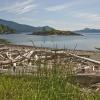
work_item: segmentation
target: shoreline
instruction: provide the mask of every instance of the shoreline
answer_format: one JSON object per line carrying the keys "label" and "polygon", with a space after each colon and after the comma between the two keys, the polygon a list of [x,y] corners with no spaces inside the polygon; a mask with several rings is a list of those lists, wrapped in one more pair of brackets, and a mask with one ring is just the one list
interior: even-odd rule
{"label": "shoreline", "polygon": [[85,56],[95,60],[100,61],[100,51],[94,51],[82,50],[78,50],[64,49],[55,49],[51,48],[39,47],[26,45],[22,45],[10,44],[0,44],[0,48],[6,48],[6,49],[10,48],[15,49],[36,49],[42,51],[43,50],[47,50],[48,52],[48,50],[52,51],[56,51],[57,53],[57,51],[62,52],[62,51],[69,52],[70,54],[70,52],[78,55],[81,56],[85,57]]}
{"label": "shoreline", "polygon": [[[0,47],[1,55],[1,59],[0,64],[2,65],[1,70],[2,75],[4,73],[10,75],[8,74],[14,75],[18,75],[19,73],[25,75],[32,75],[32,73],[37,73],[39,65],[42,69],[45,63],[49,72],[53,67],[56,64],[54,63],[60,64],[60,66],[66,65],[64,69],[65,69],[68,67],[66,66],[68,64],[74,68],[70,69],[73,71],[71,72],[75,72],[75,77],[81,84],[81,85],[85,83],[86,84],[88,84],[88,79],[94,79],[93,82],[93,83],[98,81],[97,77],[99,77],[100,80],[100,75],[99,71],[100,69],[99,67],[100,63],[96,63],[97,61],[100,62],[100,52],[84,51],[80,51],[74,50],[76,51],[70,50],[61,50],[55,49],[41,48],[33,46],[20,45],[8,44],[1,44]],[[11,64],[11,66],[9,69],[9,64]],[[9,55],[6,54],[9,54],[11,55],[11,59]],[[82,57],[87,59],[81,59]],[[84,80],[85,81],[87,82],[85,82],[81,81]],[[5,56],[6,55],[8,56],[8,58]],[[81,77],[83,77],[82,80],[81,80]],[[7,58],[6,60],[3,58]],[[84,69],[84,73],[83,71],[82,69]],[[84,78],[87,77],[87,79]],[[94,68],[95,70],[92,69]],[[13,67],[12,65],[13,63]],[[92,61],[93,60],[95,61]],[[13,69],[14,68],[16,69]],[[86,69],[87,68],[89,69]],[[94,77],[96,78],[93,78]]]}
{"label": "shoreline", "polygon": [[0,44],[10,44],[11,42],[5,39],[0,39]]}
{"label": "shoreline", "polygon": [[[26,48],[30,48],[34,49],[32,48],[39,49],[44,49],[49,50],[62,51],[68,51],[77,52],[75,51],[80,52],[89,52],[96,53],[100,53],[100,51],[96,50],[98,51],[94,50],[79,50],[67,49],[63,49],[55,48],[43,47],[39,47],[34,45],[34,46],[29,45],[25,45],[15,44],[12,43],[12,45],[10,42],[7,44],[0,43],[0,46],[2,46],[15,47]],[[10,43],[10,44],[9,45],[9,43]]]}
{"label": "shoreline", "polygon": [[95,52],[100,52],[99,50],[83,50],[79,49],[81,50],[75,49],[77,50],[69,49],[62,49],[56,48],[44,47],[40,47],[33,45],[35,46],[27,45],[18,44],[14,44],[10,42],[7,44],[0,43],[0,45],[8,46],[13,47],[20,47],[31,48],[44,49],[52,50],[63,51],[67,51],[65,50],[69,51],[67,50],[74,51],[87,52],[92,52],[97,53]]}

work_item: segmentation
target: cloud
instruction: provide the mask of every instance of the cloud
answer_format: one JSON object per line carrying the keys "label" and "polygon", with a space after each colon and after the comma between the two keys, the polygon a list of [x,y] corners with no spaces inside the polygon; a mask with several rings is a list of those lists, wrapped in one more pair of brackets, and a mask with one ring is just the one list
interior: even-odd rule
{"label": "cloud", "polygon": [[61,5],[58,5],[46,8],[47,11],[57,11],[67,9],[69,7],[65,4]]}
{"label": "cloud", "polygon": [[[67,2],[63,4],[52,6],[45,8],[46,11],[56,12],[57,11],[65,10],[71,8],[77,7],[81,5],[83,6],[83,4],[85,8],[86,5],[94,4],[99,1],[97,0],[70,0],[70,2]],[[66,1],[67,1],[68,0],[66,0]]]}
{"label": "cloud", "polygon": [[45,20],[44,23],[49,24],[57,24],[57,21],[53,20]]}
{"label": "cloud", "polygon": [[76,23],[76,27],[77,25],[79,29],[79,25],[81,28],[95,28],[99,29],[100,27],[100,23]]}
{"label": "cloud", "polygon": [[65,10],[75,5],[81,3],[79,2],[73,1],[73,2],[61,4],[59,5],[52,6],[45,8],[45,10],[54,12],[57,11]]}
{"label": "cloud", "polygon": [[71,0],[73,1],[69,2],[63,4],[52,6],[45,8],[46,11],[51,11],[52,12],[64,10],[74,7],[77,5],[79,5],[85,3],[87,3],[82,0]]}
{"label": "cloud", "polygon": [[35,0],[22,0],[22,2],[17,0],[15,1],[17,2],[14,2],[9,5],[9,4],[4,6],[0,8],[0,11],[9,12],[7,13],[21,14],[26,13],[36,8],[37,6],[37,4],[33,4],[35,3],[33,1]]}
{"label": "cloud", "polygon": [[84,18],[88,20],[93,20],[91,21],[95,20],[94,21],[98,20],[96,21],[100,20],[100,15],[99,14],[87,13],[80,13],[76,14],[76,17],[80,18]]}

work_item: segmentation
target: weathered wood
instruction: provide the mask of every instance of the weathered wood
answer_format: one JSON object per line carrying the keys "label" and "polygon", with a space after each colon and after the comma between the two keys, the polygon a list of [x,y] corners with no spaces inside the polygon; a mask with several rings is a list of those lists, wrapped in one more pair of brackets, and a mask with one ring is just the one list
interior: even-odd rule
{"label": "weathered wood", "polygon": [[100,65],[100,61],[95,60],[88,58],[79,56],[75,54],[70,53],[70,55],[80,59],[88,61],[93,63],[98,64]]}

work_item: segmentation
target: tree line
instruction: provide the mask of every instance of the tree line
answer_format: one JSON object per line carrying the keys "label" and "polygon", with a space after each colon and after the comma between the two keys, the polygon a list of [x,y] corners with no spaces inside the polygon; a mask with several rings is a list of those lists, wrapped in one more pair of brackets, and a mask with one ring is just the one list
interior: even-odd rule
{"label": "tree line", "polygon": [[0,24],[0,33],[15,33],[16,31],[15,30],[11,28],[6,25]]}

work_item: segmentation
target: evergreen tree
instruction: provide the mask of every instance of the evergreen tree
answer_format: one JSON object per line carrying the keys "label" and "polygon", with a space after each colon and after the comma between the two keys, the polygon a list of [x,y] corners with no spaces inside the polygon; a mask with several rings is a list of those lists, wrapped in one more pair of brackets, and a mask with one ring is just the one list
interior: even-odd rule
{"label": "evergreen tree", "polygon": [[15,30],[10,28],[6,25],[0,24],[0,33],[15,33],[16,31]]}

